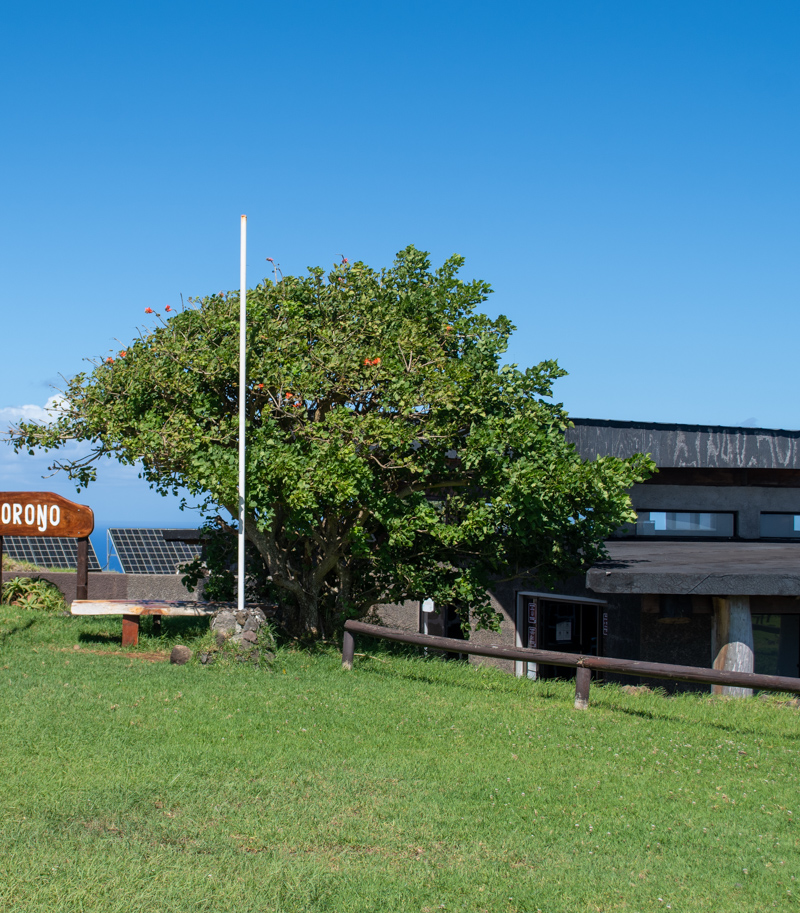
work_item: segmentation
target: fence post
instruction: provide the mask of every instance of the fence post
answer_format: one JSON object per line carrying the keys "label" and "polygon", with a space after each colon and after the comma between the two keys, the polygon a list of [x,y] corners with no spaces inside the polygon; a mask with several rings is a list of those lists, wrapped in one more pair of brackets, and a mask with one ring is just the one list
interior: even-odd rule
{"label": "fence post", "polygon": [[583,666],[578,666],[576,672],[576,688],[574,705],[575,709],[584,710],[588,708],[591,676],[591,670]]}
{"label": "fence post", "polygon": [[351,670],[353,665],[355,645],[353,634],[345,629],[343,638],[342,659],[342,667],[347,670]]}

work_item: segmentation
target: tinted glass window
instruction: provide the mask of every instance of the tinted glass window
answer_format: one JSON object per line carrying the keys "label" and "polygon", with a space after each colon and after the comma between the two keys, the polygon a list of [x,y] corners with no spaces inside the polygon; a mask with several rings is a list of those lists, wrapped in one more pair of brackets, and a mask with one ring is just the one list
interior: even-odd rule
{"label": "tinted glass window", "polygon": [[640,536],[689,536],[734,537],[734,513],[728,513],[659,511],[639,511],[636,526],[636,534]]}
{"label": "tinted glass window", "polygon": [[762,513],[760,516],[760,534],[763,537],[782,538],[800,538],[800,515],[794,514],[770,513]]}

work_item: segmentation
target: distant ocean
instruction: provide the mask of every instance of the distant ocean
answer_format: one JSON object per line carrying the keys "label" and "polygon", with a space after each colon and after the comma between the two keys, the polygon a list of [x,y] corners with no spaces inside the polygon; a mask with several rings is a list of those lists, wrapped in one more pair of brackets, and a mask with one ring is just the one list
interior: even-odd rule
{"label": "distant ocean", "polygon": [[118,528],[115,526],[110,527],[96,527],[90,536],[90,540],[97,556],[101,569],[121,572],[122,568],[116,555],[113,550],[109,558],[107,543],[107,533],[109,528]]}

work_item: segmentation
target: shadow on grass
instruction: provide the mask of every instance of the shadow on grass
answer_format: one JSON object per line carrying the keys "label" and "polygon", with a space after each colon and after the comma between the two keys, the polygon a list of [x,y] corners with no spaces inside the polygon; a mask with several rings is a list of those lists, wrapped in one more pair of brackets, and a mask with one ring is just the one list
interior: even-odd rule
{"label": "shadow on grass", "polygon": [[121,634],[118,635],[106,633],[93,633],[81,632],[76,638],[79,643],[99,645],[117,646],[121,646]]}
{"label": "shadow on grass", "polygon": [[[209,629],[208,619],[188,617],[162,618],[161,633],[154,631],[154,616],[145,616],[141,619],[139,633],[139,648],[147,647],[151,649],[158,646],[165,647],[181,641],[191,648],[194,642],[206,636]],[[114,632],[85,630],[78,634],[77,639],[80,643],[100,645],[120,646],[122,638],[121,623],[117,618]],[[129,649],[136,650],[137,646]]]}
{"label": "shadow on grass", "polygon": [[[663,695],[663,714],[658,707],[644,707],[640,708],[627,706],[616,700],[616,696],[612,694],[610,700],[600,705],[605,709],[628,716],[655,722],[665,720],[700,726],[730,734],[740,734],[744,731],[742,717],[738,714],[732,718],[725,720],[711,715],[715,706],[719,706],[723,701],[711,699],[706,695],[688,692],[680,695]],[[678,700],[682,701],[686,700],[691,701],[693,710],[701,709],[705,711],[702,717],[695,715],[690,716],[681,712],[680,706],[675,707]],[[781,738],[791,742],[800,742],[800,731],[781,730]],[[748,721],[747,731],[763,733],[763,729],[758,723],[757,717]],[[745,706],[754,707],[754,699],[747,699]],[[797,712],[795,707],[786,706],[787,712]]]}
{"label": "shadow on grass", "polygon": [[37,618],[32,618],[23,625],[18,625],[8,630],[0,630],[0,647],[5,646],[6,642],[12,638],[15,635],[23,633],[35,625],[38,620]]}
{"label": "shadow on grass", "polygon": [[[449,661],[439,657],[427,657],[402,651],[381,650],[370,653],[359,651],[357,646],[353,675],[366,674],[384,679],[398,679],[465,691],[494,693],[517,697],[528,697],[538,702],[558,704],[566,711],[571,711],[574,692],[574,682],[567,680],[547,680],[531,681],[515,678],[499,670]],[[729,735],[742,733],[743,729],[763,734],[764,721],[761,715],[736,713],[722,717],[714,711],[724,702],[708,698],[707,694],[687,692],[673,695],[662,689],[639,696],[628,696],[620,692],[616,684],[604,685],[593,682],[589,711],[609,712],[654,723],[665,721],[697,726]],[[791,742],[800,742],[800,730],[782,730],[781,736]],[[645,706],[631,706],[631,701],[649,701]],[[798,713],[797,709],[787,702],[787,713]],[[461,674],[454,675],[454,666],[459,666]],[[753,708],[752,700],[746,706]],[[402,662],[390,662],[398,658]]]}
{"label": "shadow on grass", "polygon": [[[535,684],[526,680],[519,679],[492,668],[472,665],[465,661],[448,660],[442,657],[413,654],[394,655],[388,652],[366,652],[357,650],[352,675],[368,674],[383,679],[398,679],[423,683],[442,688],[484,693],[488,691],[506,695],[529,696]],[[551,684],[542,682],[538,685],[537,696],[544,699],[557,698],[564,700],[564,683],[559,682]]]}

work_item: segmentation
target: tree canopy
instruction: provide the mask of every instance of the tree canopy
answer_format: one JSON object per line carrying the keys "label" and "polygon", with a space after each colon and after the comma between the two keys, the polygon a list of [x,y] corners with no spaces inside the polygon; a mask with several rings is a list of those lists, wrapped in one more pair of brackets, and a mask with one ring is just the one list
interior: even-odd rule
{"label": "tree canopy", "polygon": [[[247,479],[245,535],[260,553],[295,631],[329,632],[342,618],[362,615],[378,603],[430,597],[480,626],[493,624],[487,589],[498,577],[534,577],[546,582],[577,571],[603,555],[603,539],[634,516],[626,491],[653,470],[648,458],[582,460],[564,436],[570,422],[562,406],[551,401],[553,382],[565,373],[553,360],[524,369],[501,363],[513,326],[503,315],[493,320],[477,310],[491,292],[488,283],[458,278],[463,259],[455,255],[434,271],[426,254],[408,246],[388,269],[375,270],[360,262],[264,282],[248,292]],[[23,423],[11,433],[16,449],[57,448],[75,439],[89,445],[84,459],[54,463],[82,486],[93,480],[96,460],[107,454],[126,464],[141,464],[144,477],[164,493],[183,486],[213,509],[225,508],[237,516],[238,291],[192,299],[178,312],[153,315],[157,322],[123,350],[66,382],[61,410],[50,424]]]}

